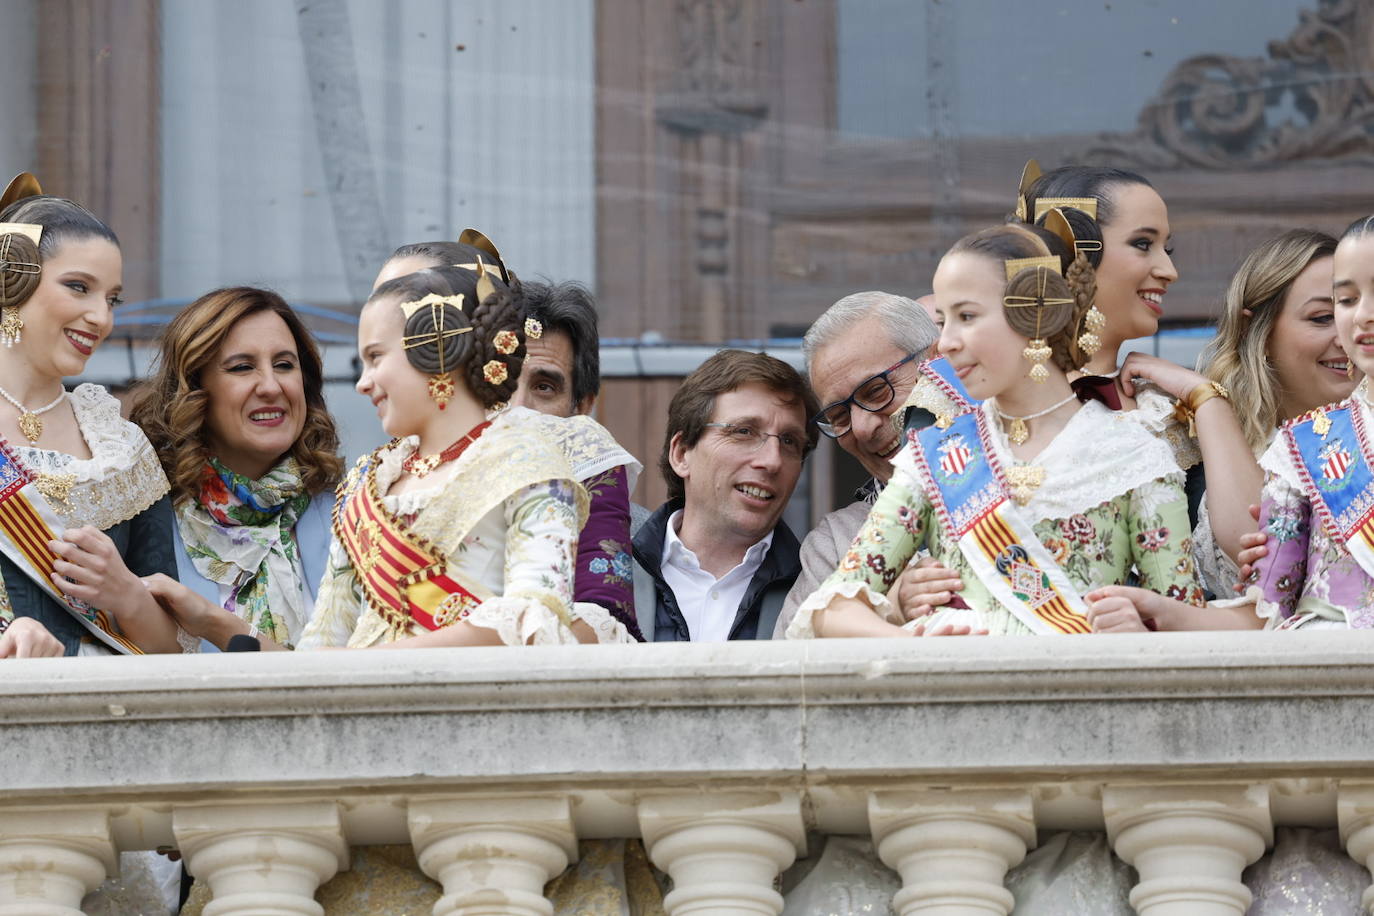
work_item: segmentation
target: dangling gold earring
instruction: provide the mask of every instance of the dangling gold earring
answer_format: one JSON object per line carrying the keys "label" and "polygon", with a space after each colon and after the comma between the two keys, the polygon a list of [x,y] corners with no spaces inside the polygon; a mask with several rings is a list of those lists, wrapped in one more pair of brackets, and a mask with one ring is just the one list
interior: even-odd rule
{"label": "dangling gold earring", "polygon": [[1089,357],[1095,354],[1101,347],[1101,331],[1105,328],[1107,321],[1105,315],[1096,306],[1095,302],[1084,316],[1083,321],[1084,332],[1078,337],[1078,345],[1081,352]]}
{"label": "dangling gold earring", "polygon": [[1347,366],[1345,373],[1349,380],[1353,380],[1355,376],[1355,368],[1352,360],[1348,358],[1347,361]]}
{"label": "dangling gold earring", "polygon": [[[1028,374],[1030,379],[1035,382],[1042,383],[1047,379],[1049,374],[1044,364],[1052,356],[1052,351],[1045,339],[1040,336],[1040,323],[1044,306],[1039,306],[1036,312],[1036,336],[1029,341],[1028,346],[1023,349],[1023,356],[1033,364]],[[1038,299],[1043,303],[1043,288]]]}
{"label": "dangling gold earring", "polygon": [[431,375],[428,384],[428,394],[437,404],[440,410],[444,410],[449,402],[454,397],[455,387],[451,372]]}
{"label": "dangling gold earring", "polygon": [[10,348],[21,341],[24,324],[19,315],[19,307],[11,305],[0,308],[0,340],[6,348]]}

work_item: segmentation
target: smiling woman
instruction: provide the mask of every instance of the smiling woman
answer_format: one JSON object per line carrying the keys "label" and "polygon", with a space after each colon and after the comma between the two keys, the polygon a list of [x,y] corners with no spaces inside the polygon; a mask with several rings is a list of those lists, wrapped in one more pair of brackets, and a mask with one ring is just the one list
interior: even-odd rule
{"label": "smiling woman", "polygon": [[[177,570],[181,585],[204,601],[164,601],[185,632],[201,639],[201,650],[222,649],[234,634],[264,635],[272,645],[293,646],[309,619],[328,548],[332,490],[342,474],[337,432],[324,402],[322,361],[315,343],[296,313],[273,291],[238,286],[207,293],[180,312],[163,332],[154,373],[135,393],[131,418],[146,431],[170,477],[176,517]],[[155,593],[165,597],[169,584],[156,582]]]}
{"label": "smiling woman", "polygon": [[69,200],[41,195],[31,176],[21,176],[0,201],[0,341],[6,345],[0,371],[0,477],[10,483],[0,496],[6,511],[0,514],[0,627],[19,617],[33,617],[55,638],[23,646],[40,654],[135,653],[177,651],[176,628],[141,585],[137,576],[175,570],[166,498],[168,482],[143,432],[121,418],[117,401],[102,387],[85,383],[68,393],[62,378],[82,374],[89,356],[109,335],[122,286],[122,259],[115,234],[90,212]]}

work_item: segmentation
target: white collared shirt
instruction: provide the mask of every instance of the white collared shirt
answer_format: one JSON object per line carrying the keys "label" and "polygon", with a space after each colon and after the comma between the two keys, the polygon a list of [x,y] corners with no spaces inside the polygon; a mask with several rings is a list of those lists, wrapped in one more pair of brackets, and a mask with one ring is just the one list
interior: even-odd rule
{"label": "white collared shirt", "polygon": [[700,642],[728,641],[740,605],[773,540],[773,530],[749,548],[741,562],[719,579],[700,567],[696,554],[681,541],[677,533],[681,523],[682,510],[678,510],[668,519],[661,562],[661,575],[674,594],[678,607],[687,624],[691,641]]}

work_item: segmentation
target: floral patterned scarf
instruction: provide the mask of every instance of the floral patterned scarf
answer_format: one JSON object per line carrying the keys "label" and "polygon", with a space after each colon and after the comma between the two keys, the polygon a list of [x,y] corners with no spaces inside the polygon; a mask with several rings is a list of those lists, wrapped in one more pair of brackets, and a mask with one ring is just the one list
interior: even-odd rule
{"label": "floral patterned scarf", "polygon": [[178,506],[178,525],[190,559],[198,572],[210,580],[229,589],[229,597],[223,606],[282,645],[291,645],[308,622],[303,571],[294,529],[297,519],[310,503],[298,466],[293,458],[286,458],[261,479],[253,480],[229,470],[212,456],[204,468],[197,497]]}

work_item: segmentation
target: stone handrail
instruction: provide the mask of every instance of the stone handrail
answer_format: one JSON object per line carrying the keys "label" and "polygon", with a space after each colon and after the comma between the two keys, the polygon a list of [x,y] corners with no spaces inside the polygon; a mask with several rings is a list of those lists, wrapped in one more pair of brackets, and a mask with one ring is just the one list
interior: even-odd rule
{"label": "stone handrail", "polygon": [[[1119,854],[1141,873],[1131,901],[1141,914],[1242,914],[1249,900],[1239,872],[1270,843],[1274,825],[1337,826],[1357,861],[1374,858],[1374,633],[1331,632],[1172,634],[1062,639],[1024,637],[247,654],[210,656],[31,660],[0,662],[5,699],[0,745],[0,914],[77,913],[80,897],[115,867],[118,851],[178,845],[195,875],[215,890],[215,913],[320,913],[314,887],[347,864],[348,846],[412,842],[423,868],[446,889],[436,913],[481,913],[483,894],[500,893],[507,913],[549,913],[542,884],[575,857],[577,838],[642,836],[654,862],[674,877],[669,913],[778,913],[773,877],[805,851],[806,831],[872,835],[883,859],[903,877],[895,908],[902,914],[1006,913],[1012,905],[1002,875],[1035,844],[1036,829],[1105,828]],[[1167,855],[1186,839],[1188,856]]]}

